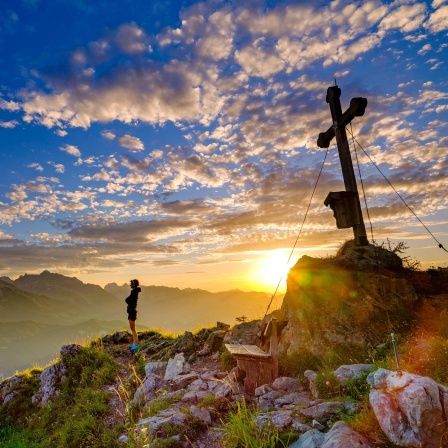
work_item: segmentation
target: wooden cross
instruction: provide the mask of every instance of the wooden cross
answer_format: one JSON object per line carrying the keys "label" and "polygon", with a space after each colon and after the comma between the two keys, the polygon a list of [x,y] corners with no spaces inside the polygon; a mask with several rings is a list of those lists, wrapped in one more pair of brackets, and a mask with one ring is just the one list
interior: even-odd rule
{"label": "wooden cross", "polygon": [[324,203],[326,206],[330,205],[334,212],[338,228],[346,228],[353,227],[355,245],[360,246],[365,246],[369,244],[367,237],[360,204],[359,195],[347,138],[345,127],[351,122],[354,117],[363,115],[367,106],[367,99],[363,98],[353,98],[350,103],[350,107],[343,114],[340,101],[341,90],[338,86],[334,86],[327,89],[326,101],[330,106],[333,124],[326,132],[320,133],[317,142],[318,147],[323,148],[328,148],[332,139],[336,136],[337,145],[346,192],[330,192]]}

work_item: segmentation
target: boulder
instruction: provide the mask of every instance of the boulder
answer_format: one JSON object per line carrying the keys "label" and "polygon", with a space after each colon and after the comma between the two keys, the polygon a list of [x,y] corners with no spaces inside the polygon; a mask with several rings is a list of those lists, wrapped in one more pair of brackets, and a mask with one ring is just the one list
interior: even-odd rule
{"label": "boulder", "polygon": [[198,345],[194,335],[190,331],[186,331],[183,336],[178,339],[172,346],[168,352],[169,356],[172,356],[176,354],[181,352],[187,355],[191,355],[193,353],[197,351]]}
{"label": "boulder", "polygon": [[275,390],[284,392],[288,393],[297,392],[301,390],[302,390],[302,388],[301,384],[296,378],[286,377],[280,377],[275,379],[271,386],[273,390]]}
{"label": "boulder", "polygon": [[393,271],[401,271],[403,268],[403,264],[402,260],[397,254],[379,246],[375,246],[370,244],[366,246],[355,246],[354,241],[352,240],[346,242],[339,250],[336,255],[336,258],[339,264],[350,269],[361,269],[365,270],[380,269],[385,269]]}
{"label": "boulder", "polygon": [[156,374],[162,376],[164,376],[168,363],[166,362],[150,362],[145,365],[145,373],[147,377],[151,374]]}
{"label": "boulder", "polygon": [[301,436],[298,441],[289,446],[289,448],[370,448],[369,444],[365,438],[350,428],[346,422],[338,421],[333,426],[329,432],[325,434],[316,429],[312,429]]}
{"label": "boulder", "polygon": [[285,429],[291,425],[293,421],[292,411],[288,410],[278,410],[280,411],[275,411],[263,413],[259,414],[256,419],[256,425],[261,427],[262,426],[271,424],[275,425],[278,429]]}
{"label": "boulder", "polygon": [[333,416],[341,413],[345,413],[354,414],[356,411],[359,405],[353,402],[339,401],[334,401],[332,402],[322,402],[299,411],[302,415],[313,418],[319,420],[325,420]]}
{"label": "boulder", "polygon": [[293,404],[308,407],[310,404],[310,398],[308,392],[293,392],[284,395],[274,400],[274,404],[275,408],[283,407],[286,405]]}
{"label": "boulder", "polygon": [[193,405],[190,407],[190,411],[191,415],[192,415],[200,420],[204,423],[208,425],[210,425],[212,420],[211,421],[211,416],[207,409],[203,408],[197,408],[197,407]]}
{"label": "boulder", "polygon": [[234,326],[230,331],[225,334],[224,341],[226,343],[231,343],[253,345],[260,344],[259,333],[261,326],[261,320],[255,320],[250,322],[245,322]]}
{"label": "boulder", "polygon": [[208,355],[213,352],[217,351],[222,345],[223,340],[227,332],[224,330],[218,330],[209,334],[209,335],[205,343],[203,348],[196,354],[199,356],[204,356]]}
{"label": "boulder", "polygon": [[20,384],[22,379],[18,376],[14,375],[0,384],[0,398],[3,402],[7,396],[13,391],[14,387]]}
{"label": "boulder", "polygon": [[198,373],[194,372],[190,372],[185,374],[175,375],[172,381],[177,386],[178,386],[182,387],[187,385],[198,379]]}
{"label": "boulder", "polygon": [[353,364],[351,365],[343,365],[334,371],[334,373],[341,382],[346,380],[360,378],[364,373],[369,372],[375,368],[375,364]]}
{"label": "boulder", "polygon": [[187,368],[185,358],[183,353],[177,353],[173,358],[169,359],[166,369],[164,377],[165,381],[170,381],[174,379],[178,375],[184,372]]}
{"label": "boulder", "polygon": [[303,434],[298,440],[289,446],[289,448],[321,448],[323,441],[325,437],[325,434],[316,429],[311,429]]}
{"label": "boulder", "polygon": [[32,397],[33,404],[45,406],[55,398],[59,393],[59,388],[61,384],[63,384],[66,379],[65,375],[67,368],[63,362],[58,362],[60,363],[54,364],[43,370],[40,376],[40,387],[36,395]]}
{"label": "boulder", "polygon": [[370,374],[367,379],[372,389],[369,396],[370,403],[382,429],[390,441],[400,446],[434,448],[441,447],[441,441],[448,428],[446,419],[448,399],[447,388],[439,385],[432,379],[405,372],[394,372],[384,369],[380,369]]}
{"label": "boulder", "polygon": [[165,411],[160,411],[157,416],[147,418],[143,419],[138,422],[138,426],[140,429],[145,428],[151,432],[156,430],[160,427],[166,424],[177,425],[183,425],[186,419],[186,415],[174,409],[170,409]]}

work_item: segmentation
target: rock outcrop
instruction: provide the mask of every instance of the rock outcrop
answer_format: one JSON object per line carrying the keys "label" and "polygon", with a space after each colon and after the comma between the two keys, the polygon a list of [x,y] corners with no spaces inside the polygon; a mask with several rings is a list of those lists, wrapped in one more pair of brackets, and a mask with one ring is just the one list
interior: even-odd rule
{"label": "rock outcrop", "polygon": [[438,384],[430,378],[417,375],[406,372],[394,372],[384,369],[379,369],[375,372],[370,374],[367,380],[372,388],[369,398],[372,407],[383,431],[390,441],[400,446],[415,447],[436,448],[447,446],[448,440],[442,443],[447,432],[448,426],[447,418],[448,412],[448,388]]}
{"label": "rock outcrop", "polygon": [[304,255],[289,272],[287,283],[287,292],[284,298],[282,309],[288,323],[282,334],[279,348],[281,352],[290,354],[301,350],[305,347],[315,355],[322,356],[333,350],[346,355],[350,353],[351,362],[365,358],[368,350],[384,342],[385,334],[402,330],[409,324],[417,297],[413,287],[402,275],[401,261],[395,254],[375,246],[368,246],[364,248],[356,248],[344,247],[336,257],[331,259],[315,259]]}

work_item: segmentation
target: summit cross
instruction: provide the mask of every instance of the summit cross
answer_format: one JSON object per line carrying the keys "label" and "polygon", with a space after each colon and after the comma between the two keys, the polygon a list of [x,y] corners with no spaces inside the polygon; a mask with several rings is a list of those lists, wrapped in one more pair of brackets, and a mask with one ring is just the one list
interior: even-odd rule
{"label": "summit cross", "polygon": [[353,98],[350,103],[350,107],[343,113],[342,112],[340,100],[341,90],[338,86],[332,86],[327,89],[326,103],[329,103],[333,124],[326,132],[320,133],[317,142],[318,147],[323,148],[328,148],[333,137],[336,137],[340,162],[346,191],[340,192],[330,192],[325,200],[324,204],[331,207],[334,212],[338,228],[347,228],[352,227],[356,246],[368,246],[368,240],[362,214],[356,180],[345,128],[355,117],[364,115],[367,104],[367,98]]}

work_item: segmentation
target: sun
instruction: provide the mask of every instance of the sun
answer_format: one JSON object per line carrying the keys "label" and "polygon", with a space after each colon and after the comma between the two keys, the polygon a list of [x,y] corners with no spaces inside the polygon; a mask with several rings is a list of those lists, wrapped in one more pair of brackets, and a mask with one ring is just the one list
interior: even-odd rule
{"label": "sun", "polygon": [[279,285],[279,291],[284,291],[286,288],[286,281],[288,272],[295,262],[292,256],[288,263],[290,252],[282,250],[283,251],[271,251],[263,254],[261,258],[255,263],[253,281],[257,283],[259,287],[268,292],[273,292]]}

